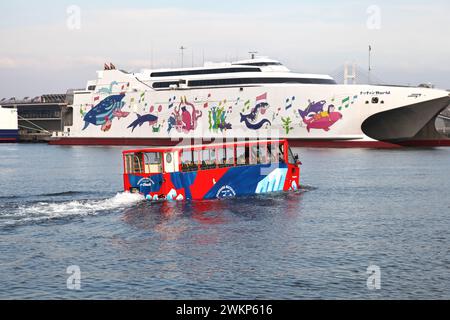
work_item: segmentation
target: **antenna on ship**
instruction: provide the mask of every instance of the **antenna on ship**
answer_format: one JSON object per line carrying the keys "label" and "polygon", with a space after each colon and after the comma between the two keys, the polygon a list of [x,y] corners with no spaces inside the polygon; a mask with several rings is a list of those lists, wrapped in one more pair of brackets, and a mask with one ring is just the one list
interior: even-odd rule
{"label": "antenna on ship", "polygon": [[369,49],[368,64],[368,83],[370,86],[371,82],[371,73],[372,69],[371,64],[371,59],[372,47],[373,46],[369,45]]}
{"label": "antenna on ship", "polygon": [[182,46],[180,47],[181,53],[181,68],[185,67],[184,66],[184,50],[187,50],[187,47]]}
{"label": "antenna on ship", "polygon": [[251,55],[251,59],[253,60],[257,57],[255,56],[259,53],[256,51],[250,51],[249,54]]}
{"label": "antenna on ship", "polygon": [[151,41],[150,46],[150,66],[152,70],[154,67],[154,50],[153,41]]}

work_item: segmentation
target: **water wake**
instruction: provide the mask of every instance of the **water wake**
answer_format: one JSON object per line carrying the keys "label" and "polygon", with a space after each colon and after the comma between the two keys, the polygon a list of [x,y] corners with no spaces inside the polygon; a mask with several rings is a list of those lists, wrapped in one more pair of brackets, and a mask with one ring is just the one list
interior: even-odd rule
{"label": "water wake", "polygon": [[112,198],[97,200],[81,200],[57,202],[41,202],[25,204],[20,204],[14,207],[8,208],[2,208],[2,212],[0,212],[0,226],[8,226],[26,223],[40,222],[48,220],[75,217],[80,217],[96,215],[101,213],[128,207],[145,199],[140,194],[119,193]]}

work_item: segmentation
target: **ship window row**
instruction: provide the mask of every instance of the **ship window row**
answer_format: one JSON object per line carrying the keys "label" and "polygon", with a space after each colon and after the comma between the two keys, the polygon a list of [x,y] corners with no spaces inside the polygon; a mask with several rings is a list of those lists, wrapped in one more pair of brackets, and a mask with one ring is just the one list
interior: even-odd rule
{"label": "ship window row", "polygon": [[335,80],[327,79],[301,78],[232,78],[228,79],[224,79],[202,80],[193,80],[188,82],[188,86],[191,87],[220,86],[237,85],[265,84],[336,84]]}
{"label": "ship window row", "polygon": [[189,70],[177,71],[155,72],[151,73],[150,77],[166,77],[187,76],[197,75],[218,74],[234,73],[245,72],[261,72],[261,69],[257,68],[247,68],[227,68],[200,70]]}
{"label": "ship window row", "polygon": [[[201,87],[224,86],[239,86],[243,85],[266,84],[328,84],[332,85],[336,84],[335,80],[329,79],[301,78],[230,78],[228,79],[221,79],[199,80],[192,80],[187,82],[188,87]],[[170,88],[172,86],[176,86],[180,84],[180,81],[168,81],[164,82],[157,82],[153,83],[153,88],[158,89]]]}

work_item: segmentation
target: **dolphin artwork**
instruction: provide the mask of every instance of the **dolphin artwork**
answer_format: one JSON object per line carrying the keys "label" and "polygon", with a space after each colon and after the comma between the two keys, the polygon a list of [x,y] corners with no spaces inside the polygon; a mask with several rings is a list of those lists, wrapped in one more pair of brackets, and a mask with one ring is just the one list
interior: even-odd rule
{"label": "dolphin artwork", "polygon": [[270,120],[266,119],[264,119],[257,123],[253,123],[258,117],[259,114],[264,115],[266,112],[266,110],[269,106],[269,104],[265,102],[261,102],[256,105],[251,111],[249,115],[240,114],[241,118],[241,123],[245,123],[246,127],[249,129],[254,130],[258,130],[262,128],[265,124],[271,125],[271,124]]}
{"label": "dolphin artwork", "polygon": [[128,127],[128,128],[132,128],[132,133],[137,127],[141,127],[143,124],[148,122],[150,126],[151,126],[157,123],[158,121],[158,117],[150,114],[145,115],[141,116],[142,115],[137,114],[138,118],[132,123]]}
{"label": "dolphin artwork", "polygon": [[271,123],[268,119],[264,119],[258,123],[254,124],[249,120],[249,115],[244,115],[241,113],[241,122],[245,123],[246,127],[249,129],[254,130],[258,130],[262,128],[265,124],[271,125]]}
{"label": "dolphin artwork", "polygon": [[304,119],[310,115],[311,113],[316,114],[317,114],[324,111],[324,106],[326,105],[326,101],[322,101],[318,102],[311,102],[307,108],[303,111],[304,110],[298,110],[299,113],[302,118],[303,119]]}
{"label": "dolphin artwork", "polygon": [[93,108],[85,115],[83,119],[85,123],[83,130],[87,129],[89,125],[102,126],[108,121],[112,121],[115,117],[115,112],[121,110],[125,104],[122,100],[123,100],[126,94],[121,94],[117,95],[113,95],[106,98]]}

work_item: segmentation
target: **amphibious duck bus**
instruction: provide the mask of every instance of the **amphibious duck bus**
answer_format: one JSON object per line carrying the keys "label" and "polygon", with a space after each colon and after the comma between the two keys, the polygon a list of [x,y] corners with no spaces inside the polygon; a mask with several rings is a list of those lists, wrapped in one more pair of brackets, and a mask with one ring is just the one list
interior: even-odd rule
{"label": "amphibious duck bus", "polygon": [[205,200],[218,199],[286,191],[297,191],[300,186],[300,161],[290,148],[287,140],[272,140],[268,141],[250,141],[181,147],[157,148],[123,151],[124,169],[124,189],[128,192],[143,194],[149,200],[155,201],[164,200]]}

